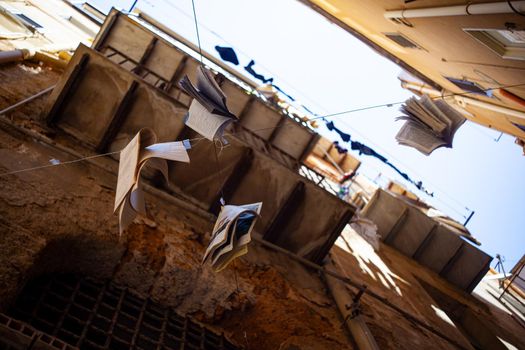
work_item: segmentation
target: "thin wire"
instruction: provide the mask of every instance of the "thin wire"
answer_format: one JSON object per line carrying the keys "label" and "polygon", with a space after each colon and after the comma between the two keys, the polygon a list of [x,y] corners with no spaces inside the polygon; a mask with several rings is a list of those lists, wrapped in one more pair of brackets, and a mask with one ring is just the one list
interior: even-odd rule
{"label": "thin wire", "polygon": [[221,179],[221,185],[219,191],[221,196],[220,200],[221,206],[223,203],[223,201],[225,201],[223,189],[225,184],[225,180],[223,176],[221,176],[222,168],[220,163],[216,145],[214,140],[212,141],[214,148],[215,161],[217,174]]}
{"label": "thin wire", "polygon": [[[67,165],[88,160],[101,157],[120,153],[122,151],[114,151],[106,153],[94,155],[69,161],[62,162],[53,164],[49,164],[28,168],[13,171],[0,174],[0,177],[15,174],[32,171],[44,169],[58,166]],[[200,140],[205,139],[203,136],[198,138],[188,139],[189,142],[198,141],[191,147],[194,148],[198,144]]]}
{"label": "thin wire", "polygon": [[[316,106],[326,112],[326,109],[320,105],[313,99],[298,89],[286,80],[279,78],[279,81],[286,84],[303,98]],[[225,38],[215,31],[206,26],[202,21],[199,21],[199,26],[207,31],[221,40],[225,43],[233,47],[236,46],[231,42],[225,39]],[[192,16],[185,11],[168,0],[162,0],[169,6],[175,9],[181,13],[186,17],[192,19]],[[258,66],[262,68],[271,75],[276,76],[273,72],[261,63],[257,63]],[[248,58],[252,56],[238,48],[234,49]]]}
{"label": "thin wire", "polygon": [[201,65],[204,65],[203,60],[203,56],[201,47],[199,31],[198,26],[197,18],[194,0],[192,0],[192,6],[194,18],[195,27],[196,31],[197,38],[199,51],[200,57]]}
{"label": "thin wire", "polygon": [[[232,269],[234,273],[234,275],[236,286],[237,295],[239,298],[240,300],[240,290],[237,273],[236,261],[234,260],[233,259]],[[246,343],[247,350],[249,350],[249,345],[246,330],[245,330],[243,325],[241,323],[241,330],[243,331],[243,335]]]}
{"label": "thin wire", "polygon": [[94,155],[69,161],[62,162],[54,164],[48,164],[46,165],[29,168],[13,171],[0,174],[0,177],[14,174],[43,169],[62,165],[66,165],[83,161],[96,158],[105,156],[119,153],[121,151],[116,151],[112,152],[107,153]]}
{"label": "thin wire", "polygon": [[[373,109],[384,107],[391,107],[395,105],[399,105],[404,103],[407,101],[399,101],[395,102],[387,103],[352,109],[348,110],[314,117],[308,120],[314,120],[327,118],[331,118],[346,114]],[[430,98],[434,100],[437,99],[443,99],[447,97],[462,96],[472,94],[479,94],[479,91],[475,92],[469,92],[459,93],[453,93],[446,95],[431,97]],[[520,83],[522,84],[506,85],[484,89],[480,90],[484,92],[505,88],[509,88],[514,87],[525,86],[525,83]]]}

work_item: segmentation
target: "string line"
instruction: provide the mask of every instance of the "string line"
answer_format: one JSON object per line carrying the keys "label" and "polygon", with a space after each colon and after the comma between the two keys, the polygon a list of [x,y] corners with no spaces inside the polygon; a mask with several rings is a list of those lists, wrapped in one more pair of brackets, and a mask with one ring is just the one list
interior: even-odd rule
{"label": "string line", "polygon": [[199,31],[198,25],[196,12],[194,0],[192,0],[192,7],[193,11],[194,19],[195,26],[197,39],[200,57],[201,64],[203,67],[203,56],[201,46]]}
{"label": "string line", "polygon": [[[359,108],[323,115],[308,119],[313,120],[336,117],[341,115],[348,114],[361,111],[373,109],[384,107],[391,107],[395,105],[399,105],[407,101],[400,101],[369,106]],[[479,94],[479,91],[474,92],[470,92],[458,93],[453,93],[446,95],[444,94],[440,96],[429,97],[434,100],[439,99],[444,99],[448,97],[461,96],[473,94]],[[510,88],[515,87],[525,86],[525,82],[520,84],[506,85],[484,89],[479,90],[485,92],[500,89]]]}
{"label": "string line", "polygon": [[[28,168],[7,172],[0,174],[0,177],[15,174],[26,172],[39,170],[58,166],[71,164],[88,160],[106,156],[117,154],[122,151],[114,151],[106,153],[93,155],[64,162],[48,164],[45,165]],[[195,138],[187,140],[188,142],[199,141],[205,138],[200,136],[199,138]],[[193,149],[198,142],[191,146]]]}
{"label": "string line", "polygon": [[15,174],[20,173],[37,170],[53,167],[61,165],[66,165],[75,163],[87,160],[105,156],[116,154],[120,152],[121,151],[116,151],[112,152],[107,153],[94,155],[69,161],[62,162],[54,164],[47,164],[42,166],[38,166],[24,169],[8,172],[0,174],[0,177]]}

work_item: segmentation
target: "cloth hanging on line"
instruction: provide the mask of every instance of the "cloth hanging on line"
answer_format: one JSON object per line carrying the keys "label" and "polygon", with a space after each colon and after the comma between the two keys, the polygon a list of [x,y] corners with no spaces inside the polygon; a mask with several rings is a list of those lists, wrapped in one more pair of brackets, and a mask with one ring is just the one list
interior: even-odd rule
{"label": "cloth hanging on line", "polygon": [[232,47],[223,47],[216,45],[218,46],[215,46],[216,51],[218,52],[222,60],[229,62],[235,65],[239,65],[239,61],[235,52]]}
{"label": "cloth hanging on line", "polygon": [[359,155],[364,154],[370,156],[372,156],[380,160],[385,163],[388,163],[388,159],[381,155],[371,148],[359,142],[355,141],[351,141],[351,149],[359,152]]}
{"label": "cloth hanging on line", "polygon": [[[347,134],[343,132],[334,125],[333,121],[328,121],[323,118],[326,124],[326,126],[330,131],[334,131],[338,133],[343,141],[348,142],[350,141],[350,147],[353,150],[358,151],[360,155],[364,154],[365,155],[374,157],[381,161],[390,167],[406,180],[411,183],[417,188],[433,198],[434,193],[427,190],[423,187],[422,181],[415,181],[408,176],[408,175],[397,168],[396,166],[389,162],[387,158],[382,155],[378,153],[373,149],[359,142],[355,141],[351,141],[351,135]],[[334,144],[339,152],[339,147],[341,147],[338,141],[334,141]]]}
{"label": "cloth hanging on line", "polygon": [[[273,78],[266,78],[262,75],[256,72],[253,68],[256,62],[252,59],[247,66],[244,67],[246,71],[257,79],[261,81],[265,84],[269,83],[278,91],[289,99],[290,101],[295,102],[296,100],[295,98],[288,94],[278,86],[273,83]],[[222,47],[217,45],[215,48],[219,54],[222,60],[238,65],[239,61],[235,52],[232,47]],[[301,106],[306,110],[313,115],[316,115],[304,106]]]}
{"label": "cloth hanging on line", "polygon": [[348,150],[340,145],[338,141],[334,141],[333,144],[336,149],[337,150],[339,154],[345,154],[349,151]]}
{"label": "cloth hanging on line", "polygon": [[273,78],[266,78],[262,75],[256,72],[255,71],[252,67],[255,65],[255,61],[252,59],[247,66],[244,67],[245,70],[257,79],[262,81],[264,83],[262,84],[273,83]]}
{"label": "cloth hanging on line", "polygon": [[334,131],[338,133],[343,141],[345,142],[349,142],[351,138],[351,136],[350,135],[345,133],[336,127],[332,121],[328,121],[330,122],[326,122],[326,126],[330,131]]}

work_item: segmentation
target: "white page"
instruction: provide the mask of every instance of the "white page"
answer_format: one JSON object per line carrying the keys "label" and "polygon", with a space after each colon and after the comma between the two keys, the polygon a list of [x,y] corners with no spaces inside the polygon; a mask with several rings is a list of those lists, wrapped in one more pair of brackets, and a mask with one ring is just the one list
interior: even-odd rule
{"label": "white page", "polygon": [[[214,244],[214,248],[209,253],[205,254],[205,261],[210,255],[212,258],[212,265],[216,271],[220,271],[216,268],[221,265],[221,269],[227,266],[232,260],[241,255],[246,253],[248,250],[243,248],[251,241],[251,231],[252,231],[258,216],[262,207],[262,202],[257,203],[238,206],[227,205],[223,207],[220,214],[217,222],[219,226],[224,225],[221,221],[223,216],[231,220],[231,221],[218,239],[221,240],[219,244]],[[251,212],[254,216],[250,226],[242,236],[238,237],[236,236],[237,221],[240,215],[247,212]],[[210,246],[213,244],[214,239],[212,238]],[[228,245],[223,246],[227,241]]]}
{"label": "white page", "polygon": [[197,70],[197,89],[222,109],[228,110],[225,103],[226,96],[220,88],[210,71],[200,65]]}
{"label": "white page", "polygon": [[217,115],[211,113],[195,99],[191,103],[188,113],[188,117],[185,124],[212,142],[216,138],[221,136],[225,128],[233,119]]}
{"label": "white page", "polygon": [[190,147],[189,145],[189,141],[185,140],[183,141],[158,143],[145,147],[144,151],[141,155],[141,161],[154,157],[159,158],[175,161],[185,162],[189,163],[190,161],[187,151]]}
{"label": "white page", "polygon": [[114,212],[118,209],[126,196],[135,184],[137,176],[136,174],[140,150],[140,131],[120,153],[118,176],[114,208]]}
{"label": "white page", "polygon": [[211,239],[203,258],[203,262],[207,260],[208,258],[213,252],[216,249],[227,240],[228,230],[232,223],[235,219],[242,211],[242,207],[238,206],[231,205],[227,205],[222,207],[213,230]]}
{"label": "white page", "polygon": [[438,138],[432,133],[429,130],[421,128],[418,124],[408,121],[401,128],[396,136],[396,140],[401,144],[413,147],[425,155],[429,155],[432,151],[439,147],[444,146],[446,142]]}

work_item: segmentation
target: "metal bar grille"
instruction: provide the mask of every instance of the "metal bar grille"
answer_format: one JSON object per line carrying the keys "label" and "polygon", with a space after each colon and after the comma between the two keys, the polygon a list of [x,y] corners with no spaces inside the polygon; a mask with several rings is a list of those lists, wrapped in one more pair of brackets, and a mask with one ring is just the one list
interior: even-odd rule
{"label": "metal bar grille", "polygon": [[220,334],[215,333],[191,320],[176,313],[148,299],[141,299],[124,289],[111,284],[69,275],[63,275],[52,278],[40,278],[32,282],[24,289],[10,312],[10,316],[27,323],[41,332],[51,335],[72,346],[82,349],[133,349],[154,350],[211,349],[233,350],[237,348]]}

